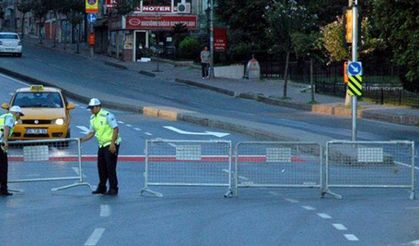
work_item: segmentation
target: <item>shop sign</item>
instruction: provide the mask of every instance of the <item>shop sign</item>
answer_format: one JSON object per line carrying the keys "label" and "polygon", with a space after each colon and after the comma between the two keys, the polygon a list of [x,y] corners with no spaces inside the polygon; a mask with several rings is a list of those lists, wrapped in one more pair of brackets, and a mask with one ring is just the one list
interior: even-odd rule
{"label": "shop sign", "polygon": [[166,13],[168,12],[172,12],[171,6],[142,6],[142,12],[150,13],[151,11],[151,13],[166,12]]}
{"label": "shop sign", "polygon": [[108,8],[113,8],[116,4],[116,0],[106,0],[105,6]]}
{"label": "shop sign", "polygon": [[185,24],[188,29],[196,29],[197,25],[197,16],[170,16],[164,15],[166,16],[131,16],[127,17],[126,29],[137,30],[139,29],[144,30],[171,30],[174,25],[181,23]]}
{"label": "shop sign", "polygon": [[225,52],[227,48],[227,32],[226,28],[214,28],[214,50],[217,52]]}

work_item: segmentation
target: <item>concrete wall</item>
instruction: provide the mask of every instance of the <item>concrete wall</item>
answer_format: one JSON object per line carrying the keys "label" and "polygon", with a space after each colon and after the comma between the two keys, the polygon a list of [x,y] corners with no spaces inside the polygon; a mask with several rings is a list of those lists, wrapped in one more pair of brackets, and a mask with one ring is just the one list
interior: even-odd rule
{"label": "concrete wall", "polygon": [[228,66],[220,66],[214,67],[214,73],[215,77],[226,78],[236,79],[240,79],[243,78],[244,74],[244,66],[242,65],[232,65]]}

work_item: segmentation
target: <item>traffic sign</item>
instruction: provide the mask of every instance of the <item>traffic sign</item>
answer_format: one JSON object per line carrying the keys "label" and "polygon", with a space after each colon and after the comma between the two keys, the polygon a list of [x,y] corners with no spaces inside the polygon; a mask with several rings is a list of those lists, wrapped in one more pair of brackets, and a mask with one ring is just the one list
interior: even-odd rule
{"label": "traffic sign", "polygon": [[349,74],[348,79],[349,77],[348,90],[348,94],[351,96],[361,96],[362,94],[362,77],[361,75],[351,76]]}
{"label": "traffic sign", "polygon": [[97,15],[93,13],[89,13],[87,17],[89,23],[95,23],[97,19]]}
{"label": "traffic sign", "polygon": [[347,71],[349,76],[363,75],[362,74],[362,63],[360,62],[350,62],[348,65],[348,69]]}

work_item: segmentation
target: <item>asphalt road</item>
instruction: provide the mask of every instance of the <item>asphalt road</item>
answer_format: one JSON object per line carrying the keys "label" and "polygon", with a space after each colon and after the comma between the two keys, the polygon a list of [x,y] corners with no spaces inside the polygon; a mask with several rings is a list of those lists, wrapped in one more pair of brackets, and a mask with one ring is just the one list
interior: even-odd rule
{"label": "asphalt road", "polygon": [[[119,162],[118,171],[120,182],[120,193],[117,197],[93,196],[85,186],[51,193],[50,188],[73,183],[65,181],[10,184],[11,188],[25,190],[10,197],[0,199],[0,245],[208,245],[413,245],[419,238],[419,228],[417,222],[419,214],[419,203],[408,199],[408,191],[400,189],[367,189],[335,190],[344,193],[344,200],[337,200],[329,196],[321,200],[319,189],[263,188],[241,189],[239,197],[228,199],[223,197],[227,187],[152,187],[165,195],[162,199],[150,195],[140,196],[139,192],[144,186],[144,164],[140,162]],[[143,155],[144,140],[148,138],[193,139],[213,139],[213,136],[182,135],[163,127],[170,126],[190,132],[224,132],[218,129],[209,129],[180,122],[170,122],[121,111],[113,111],[120,122],[121,134],[124,140],[120,155]],[[262,111],[257,112],[247,111],[247,117],[254,117],[265,109],[269,116],[256,118],[264,121],[277,112],[291,120],[311,118],[315,122],[329,119],[292,110],[266,106],[249,101],[218,96],[211,100],[236,101],[244,110],[260,105]],[[82,135],[83,128],[88,126],[89,113],[83,104],[75,102],[79,105],[73,112],[72,125],[72,136],[77,137]],[[15,165],[11,162],[10,174],[15,177],[22,174],[40,178],[46,171],[37,165]],[[417,136],[415,129],[399,127],[390,131],[395,125],[370,122],[378,127],[384,127],[379,136],[384,139],[390,136],[387,130],[406,138]],[[10,92],[21,86],[12,80],[0,77],[0,99],[8,101]],[[49,169],[50,174],[68,176],[77,172],[73,163],[57,163]],[[97,181],[96,166],[91,162],[84,165],[85,180],[95,185]],[[232,133],[220,139],[236,141],[253,140],[242,135]],[[95,154],[95,142],[83,143],[83,154]],[[325,132],[342,134],[343,128],[335,129],[337,122],[329,122]],[[208,92],[193,88],[202,98],[215,96]],[[219,108],[220,113],[241,115],[236,110],[230,111]],[[223,175],[221,170],[216,175]],[[277,114],[273,119],[279,119]]]}

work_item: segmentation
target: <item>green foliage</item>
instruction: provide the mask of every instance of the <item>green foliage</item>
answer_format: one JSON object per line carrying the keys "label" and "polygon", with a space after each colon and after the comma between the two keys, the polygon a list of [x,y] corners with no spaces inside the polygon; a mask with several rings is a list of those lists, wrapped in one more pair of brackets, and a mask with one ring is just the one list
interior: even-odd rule
{"label": "green foliage", "polygon": [[383,0],[373,0],[374,11],[374,15],[378,29],[380,29],[381,37],[386,43],[388,47],[392,49],[393,53],[393,61],[400,66],[403,72],[401,75],[401,80],[405,89],[413,91],[419,91],[419,17],[418,0],[405,1]]}
{"label": "green foliage", "polygon": [[139,6],[140,6],[141,0],[116,0],[115,7],[116,13],[123,16],[128,14],[134,10]]}
{"label": "green foliage", "polygon": [[345,29],[343,23],[343,19],[338,16],[338,19],[322,28],[321,31],[323,35],[323,44],[330,61],[332,62],[341,61],[349,59],[350,55],[349,50],[345,44]]}
{"label": "green foliage", "polygon": [[188,32],[187,26],[183,23],[178,23],[173,26],[172,31],[173,41],[176,48],[178,48],[181,41],[187,36],[188,36],[189,30]]}
{"label": "green foliage", "polygon": [[266,15],[266,19],[268,23],[269,27],[267,29],[267,35],[272,41],[278,45],[278,47],[281,51],[288,52],[293,48],[292,35],[295,33],[306,33],[315,26],[315,21],[316,17],[310,14],[307,9],[303,5],[299,4],[295,1],[284,0],[275,2],[272,6],[267,7]]}
{"label": "green foliage", "polygon": [[23,0],[18,3],[17,8],[19,11],[25,15],[27,12],[31,11],[32,7],[32,1],[30,0]]}
{"label": "green foliage", "polygon": [[196,38],[192,37],[186,37],[180,42],[179,47],[180,56],[183,58],[192,59],[196,59],[199,55],[200,50],[200,46],[199,42]]}

